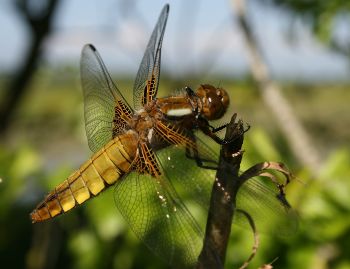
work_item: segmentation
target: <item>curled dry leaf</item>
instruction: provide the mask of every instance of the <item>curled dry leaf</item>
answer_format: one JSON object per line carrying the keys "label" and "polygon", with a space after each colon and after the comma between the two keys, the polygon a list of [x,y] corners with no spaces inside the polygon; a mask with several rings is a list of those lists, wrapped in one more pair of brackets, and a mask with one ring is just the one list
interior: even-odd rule
{"label": "curled dry leaf", "polygon": [[284,164],[279,162],[263,162],[254,165],[241,174],[240,178],[242,181],[242,183],[247,180],[253,177],[258,176],[263,176],[263,173],[267,171],[268,170],[270,170],[282,173],[285,176],[286,180],[286,184],[288,184],[294,176]]}
{"label": "curled dry leaf", "polygon": [[248,221],[249,224],[252,230],[254,238],[254,244],[252,248],[252,251],[250,255],[240,268],[240,269],[244,269],[247,268],[247,267],[251,261],[255,256],[257,252],[259,245],[259,236],[253,219],[248,212],[247,212],[243,210],[237,209],[237,211],[244,215]]}

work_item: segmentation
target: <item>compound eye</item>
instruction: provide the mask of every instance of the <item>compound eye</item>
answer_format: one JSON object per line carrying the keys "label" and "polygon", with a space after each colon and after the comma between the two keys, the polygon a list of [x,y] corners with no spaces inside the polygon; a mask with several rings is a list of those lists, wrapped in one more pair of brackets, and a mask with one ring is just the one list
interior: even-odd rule
{"label": "compound eye", "polygon": [[226,110],[229,104],[229,98],[227,93],[226,90],[219,88],[218,88],[216,92],[217,96],[219,97],[220,101],[222,104],[225,110]]}
{"label": "compound eye", "polygon": [[229,98],[225,90],[221,88],[217,88],[211,85],[203,84],[197,89],[196,94],[201,98],[202,104],[201,111],[202,115],[204,115],[206,119],[210,120],[214,120],[220,118],[225,112],[228,106],[229,102]]}

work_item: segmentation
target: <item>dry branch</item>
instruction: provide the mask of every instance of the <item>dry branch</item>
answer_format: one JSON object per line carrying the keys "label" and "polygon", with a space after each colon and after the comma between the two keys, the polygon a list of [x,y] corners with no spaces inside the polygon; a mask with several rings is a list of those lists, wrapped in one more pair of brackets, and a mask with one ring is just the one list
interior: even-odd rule
{"label": "dry branch", "polygon": [[212,190],[210,206],[203,249],[199,257],[197,268],[217,268],[218,261],[219,259],[219,264],[224,265],[226,250],[231,230],[231,227],[235,209],[235,198],[240,186],[239,171],[240,165],[242,158],[241,149],[243,142],[243,137],[244,131],[243,122],[240,120],[236,123],[236,114],[234,114],[226,130],[225,140],[232,141],[231,143],[222,146],[220,154],[220,160],[215,182]]}
{"label": "dry branch", "polygon": [[283,132],[294,154],[302,164],[309,167],[314,176],[317,176],[321,166],[321,161],[318,152],[312,142],[312,140],[300,122],[295,115],[291,106],[281,93],[280,87],[271,79],[268,68],[263,59],[262,54],[259,49],[258,42],[250,26],[246,16],[244,0],[232,0],[233,12],[234,12],[246,43],[252,75],[261,93],[261,95],[264,101],[271,110],[276,118],[280,128]]}

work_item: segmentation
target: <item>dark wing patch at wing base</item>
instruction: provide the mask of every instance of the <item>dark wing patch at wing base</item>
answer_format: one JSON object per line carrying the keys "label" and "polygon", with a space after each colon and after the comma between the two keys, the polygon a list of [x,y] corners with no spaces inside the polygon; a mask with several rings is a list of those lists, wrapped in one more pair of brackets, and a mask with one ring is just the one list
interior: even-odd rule
{"label": "dark wing patch at wing base", "polygon": [[161,48],[167,20],[169,11],[169,5],[165,5],[161,12],[156,25],[153,31],[140,65],[136,77],[133,90],[133,99],[135,111],[141,109],[144,105],[152,100],[156,97],[158,88],[160,71],[161,55]]}

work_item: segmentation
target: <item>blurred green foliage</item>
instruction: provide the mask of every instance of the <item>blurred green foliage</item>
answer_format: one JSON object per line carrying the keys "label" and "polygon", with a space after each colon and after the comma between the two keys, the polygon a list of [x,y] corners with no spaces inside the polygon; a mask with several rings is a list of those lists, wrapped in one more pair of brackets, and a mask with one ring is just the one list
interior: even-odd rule
{"label": "blurred green foliage", "polygon": [[341,22],[348,25],[350,20],[350,1],[334,0],[330,1],[318,0],[266,0],[265,2],[271,3],[271,2],[278,6],[283,8],[302,18],[305,23],[313,32],[318,39],[333,49],[349,57],[350,52],[349,47],[349,36],[346,37],[337,35],[337,27],[340,21]]}
{"label": "blurred green foliage", "polygon": [[[55,79],[46,74],[36,78],[35,88],[21,106],[10,130],[1,142],[0,151],[0,253],[1,268],[167,268],[166,264],[152,254],[135,236],[117,211],[113,197],[113,188],[84,205],[50,222],[32,225],[28,215],[40,199],[54,186],[60,182],[89,157],[83,125],[82,98],[78,83]],[[298,178],[290,185],[287,193],[290,202],[300,215],[300,226],[296,234],[290,237],[279,237],[273,234],[261,234],[258,253],[250,268],[256,268],[277,259],[274,263],[275,268],[328,268],[343,269],[350,268],[350,195],[350,150],[348,113],[338,113],[348,106],[349,85],[286,85],[286,94],[324,155],[325,163],[317,178],[312,178],[307,167],[301,167],[292,156],[284,139],[276,128],[273,118],[263,105],[256,92],[249,83],[220,80],[221,84],[230,91],[232,102],[228,117],[235,112],[253,127],[246,135],[244,145],[245,153],[242,165],[243,170],[258,162],[268,160],[285,162]],[[253,244],[251,231],[234,226],[227,254],[227,268],[238,268],[249,255]],[[160,86],[164,88],[177,88],[168,80],[163,80]],[[124,88],[132,82],[122,79],[119,86]],[[197,85],[195,80],[191,85]]]}

